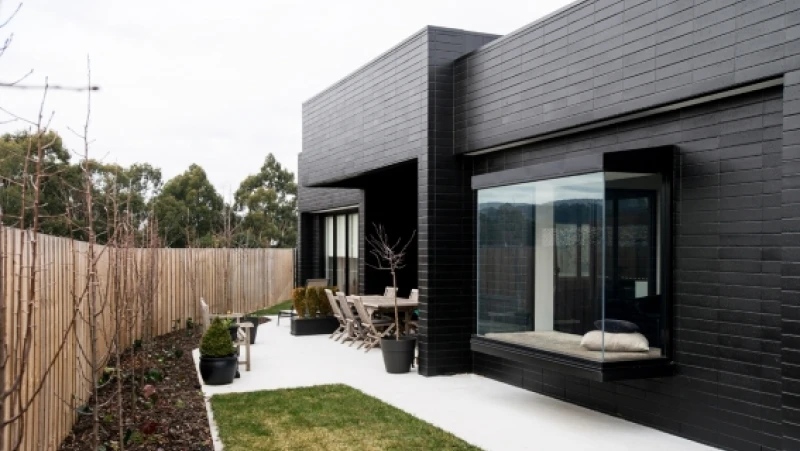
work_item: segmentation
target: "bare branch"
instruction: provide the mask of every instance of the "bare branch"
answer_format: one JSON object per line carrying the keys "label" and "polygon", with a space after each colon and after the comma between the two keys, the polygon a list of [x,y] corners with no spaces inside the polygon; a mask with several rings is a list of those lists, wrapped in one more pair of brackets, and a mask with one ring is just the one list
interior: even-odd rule
{"label": "bare branch", "polygon": [[[46,89],[61,91],[86,92],[89,91],[99,91],[100,87],[95,85],[83,87],[56,85],[51,85]],[[46,85],[24,85],[18,84],[20,80],[16,82],[0,82],[0,88],[13,88],[25,90],[29,89],[36,90],[40,90],[45,89]]]}
{"label": "bare branch", "polygon": [[371,248],[370,253],[374,258],[374,264],[366,261],[364,264],[374,269],[389,271],[392,277],[394,293],[395,313],[395,335],[398,340],[400,336],[399,314],[397,303],[397,296],[396,275],[397,271],[405,267],[404,260],[409,246],[415,238],[416,230],[413,231],[408,241],[402,244],[402,239],[399,238],[392,244],[384,227],[373,223],[374,233],[364,239]]}

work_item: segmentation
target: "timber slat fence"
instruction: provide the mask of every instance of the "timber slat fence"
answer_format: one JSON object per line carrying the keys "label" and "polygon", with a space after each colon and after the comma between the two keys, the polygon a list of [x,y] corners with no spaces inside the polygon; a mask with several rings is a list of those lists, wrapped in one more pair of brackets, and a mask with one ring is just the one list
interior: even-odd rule
{"label": "timber slat fence", "polygon": [[[97,276],[97,298],[103,307],[98,315],[99,355],[108,356],[112,350],[111,339],[119,329],[120,348],[127,348],[135,339],[151,337],[186,327],[187,320],[200,321],[199,297],[204,297],[212,312],[250,312],[289,299],[294,279],[293,249],[114,249],[95,245]],[[38,234],[37,279],[38,293],[34,298],[31,323],[33,327],[31,346],[21,392],[22,401],[30,398],[50,363],[54,361],[37,397],[25,415],[22,451],[55,450],[70,431],[77,416],[77,409],[88,401],[91,387],[86,375],[91,367],[84,356],[89,336],[87,298],[88,244],[68,239]],[[33,273],[31,266],[31,235],[17,229],[0,227],[0,292],[6,311],[0,318],[0,334],[4,334],[8,347],[9,359],[0,385],[8,389],[11,379],[21,365],[21,342],[27,323],[28,282]],[[0,450],[8,449],[15,438],[11,427],[7,429],[0,442]],[[7,418],[13,403],[9,397],[3,404]],[[73,316],[78,318],[71,329]],[[63,350],[57,354],[63,340]]]}

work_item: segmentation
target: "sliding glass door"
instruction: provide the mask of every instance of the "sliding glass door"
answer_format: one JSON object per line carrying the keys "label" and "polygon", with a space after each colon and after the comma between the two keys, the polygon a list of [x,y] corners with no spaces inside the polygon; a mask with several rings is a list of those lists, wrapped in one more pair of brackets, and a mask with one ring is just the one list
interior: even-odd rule
{"label": "sliding glass door", "polygon": [[349,294],[357,294],[359,283],[358,277],[359,271],[358,259],[359,255],[359,224],[358,213],[348,213],[326,216],[324,222],[325,276],[328,280],[329,285],[335,286]]}

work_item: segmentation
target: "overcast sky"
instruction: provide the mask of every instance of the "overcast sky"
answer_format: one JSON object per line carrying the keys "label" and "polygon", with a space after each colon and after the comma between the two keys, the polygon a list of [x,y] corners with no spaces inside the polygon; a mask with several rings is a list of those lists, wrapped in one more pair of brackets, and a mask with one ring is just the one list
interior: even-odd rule
{"label": "overcast sky", "polygon": [[[301,103],[428,24],[504,35],[568,4],[572,0],[406,0],[402,1],[298,0],[179,1],[159,0],[120,1],[103,0],[26,0],[19,14],[1,33],[14,32],[12,47],[0,59],[0,81],[11,81],[34,69],[27,83],[41,83],[47,75],[51,84],[85,85],[87,54],[91,56],[93,82],[102,88],[92,100],[93,119],[90,132],[94,140],[92,156],[125,165],[145,161],[161,168],[166,179],[184,171],[191,163],[202,165],[217,188],[227,197],[245,176],[258,170],[265,156],[272,151],[280,162],[296,173],[297,155],[301,149]],[[85,95],[76,93],[50,92],[47,111],[55,111],[53,126],[64,138],[68,147],[77,151],[83,145],[66,127],[81,128],[85,114]],[[24,117],[35,117],[40,98],[38,92],[1,89],[0,106]],[[0,0],[0,14],[4,19],[19,3],[9,0]],[[24,124],[0,125],[0,132],[14,131]],[[0,112],[0,120],[9,119]]]}

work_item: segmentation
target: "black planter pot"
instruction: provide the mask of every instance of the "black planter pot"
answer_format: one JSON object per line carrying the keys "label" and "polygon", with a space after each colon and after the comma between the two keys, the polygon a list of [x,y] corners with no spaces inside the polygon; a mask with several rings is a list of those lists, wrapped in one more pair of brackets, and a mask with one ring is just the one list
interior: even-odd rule
{"label": "black planter pot", "polygon": [[338,320],[332,316],[325,316],[327,317],[305,318],[291,317],[291,334],[296,336],[311,335],[330,334],[336,330],[339,326]]}
{"label": "black planter pot", "polygon": [[402,337],[398,340],[393,337],[381,338],[381,348],[386,371],[392,374],[406,373],[410,371],[411,364],[413,363],[416,341],[416,337]]}
{"label": "black planter pot", "polygon": [[201,376],[205,384],[210,385],[218,385],[229,384],[233,382],[236,373],[238,360],[236,355],[224,357],[201,357],[199,365]]}
{"label": "black planter pot", "polygon": [[239,326],[236,324],[231,324],[228,328],[232,341],[235,342],[238,340],[238,332]]}
{"label": "black planter pot", "polygon": [[259,321],[259,317],[244,317],[242,322],[248,322],[254,325],[250,330],[250,343],[251,345],[255,344],[256,337],[258,329]]}

